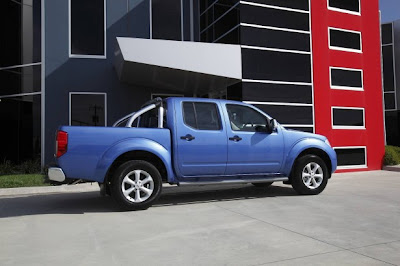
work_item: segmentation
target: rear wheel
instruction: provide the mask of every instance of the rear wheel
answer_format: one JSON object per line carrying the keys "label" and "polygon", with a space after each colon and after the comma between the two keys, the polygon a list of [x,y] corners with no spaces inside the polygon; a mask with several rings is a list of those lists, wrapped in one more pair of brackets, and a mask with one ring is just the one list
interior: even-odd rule
{"label": "rear wheel", "polygon": [[321,193],[325,188],[327,184],[329,176],[328,170],[326,165],[324,161],[319,157],[315,155],[305,155],[298,159],[292,173],[291,178],[291,182],[293,187],[298,194],[309,195],[315,195]]}
{"label": "rear wheel", "polygon": [[120,166],[115,173],[111,182],[111,195],[120,207],[125,210],[139,210],[146,209],[152,205],[157,200],[161,193],[162,185],[162,180],[159,172],[155,166],[150,163],[145,161],[133,160],[125,163]]}
{"label": "rear wheel", "polygon": [[265,188],[270,186],[274,183],[272,182],[265,182],[261,183],[252,183],[252,185],[254,185],[256,187],[261,188]]}

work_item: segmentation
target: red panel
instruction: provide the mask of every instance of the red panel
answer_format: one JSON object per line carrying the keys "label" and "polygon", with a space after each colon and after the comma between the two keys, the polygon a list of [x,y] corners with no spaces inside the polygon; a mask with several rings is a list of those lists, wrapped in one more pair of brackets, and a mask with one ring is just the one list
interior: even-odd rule
{"label": "red panel", "polygon": [[[313,69],[315,116],[315,123],[316,133],[327,136],[333,147],[350,146],[367,146],[367,170],[374,170],[381,169],[384,152],[384,133],[381,64],[379,7],[378,0],[361,0],[361,16],[327,10],[327,0],[311,0],[311,20],[313,55]],[[332,129],[331,106],[360,107],[365,108],[365,122],[366,130],[354,130]],[[360,31],[362,35],[362,41],[363,53],[359,53],[330,50],[328,40],[328,27],[332,27]],[[341,67],[363,69],[364,91],[337,90],[330,87],[329,67]],[[341,170],[340,172],[354,170]]]}

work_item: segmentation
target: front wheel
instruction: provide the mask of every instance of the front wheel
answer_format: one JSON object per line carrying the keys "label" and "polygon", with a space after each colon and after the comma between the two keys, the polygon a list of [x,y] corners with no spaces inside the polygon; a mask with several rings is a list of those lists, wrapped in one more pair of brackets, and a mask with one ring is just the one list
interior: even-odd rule
{"label": "front wheel", "polygon": [[150,163],[145,161],[133,160],[125,163],[120,166],[115,173],[111,182],[111,194],[113,198],[120,207],[125,210],[141,210],[146,209],[152,205],[157,200],[161,193],[162,185],[162,180],[159,172],[155,166]]}
{"label": "front wheel", "polygon": [[316,195],[322,192],[325,188],[327,184],[329,176],[328,170],[326,165],[324,161],[319,157],[315,155],[306,155],[301,157],[297,160],[291,175],[291,182],[294,189],[298,194],[307,195]]}

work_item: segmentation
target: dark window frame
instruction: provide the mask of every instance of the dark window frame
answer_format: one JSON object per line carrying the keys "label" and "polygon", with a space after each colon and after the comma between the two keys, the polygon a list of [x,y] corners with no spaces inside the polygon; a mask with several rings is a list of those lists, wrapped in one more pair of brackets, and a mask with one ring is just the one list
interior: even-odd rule
{"label": "dark window frame", "polygon": [[[334,50],[349,52],[362,53],[363,53],[362,32],[358,31],[351,30],[345,29],[332,27],[328,27],[328,41],[329,49]],[[344,32],[349,33],[358,34],[359,36],[359,43],[360,49],[356,49],[338,46],[331,45],[331,30]]]}
{"label": "dark window frame", "polygon": [[104,127],[107,127],[107,93],[101,92],[81,92],[77,91],[79,92],[69,92],[69,126],[73,125],[72,124],[72,95],[103,95],[104,97]]}
{"label": "dark window frame", "polygon": [[368,159],[367,151],[367,147],[365,146],[345,146],[341,147],[333,147],[336,153],[336,150],[349,150],[353,149],[356,150],[360,149],[364,149],[364,164],[360,164],[344,165],[340,165],[338,164],[337,168],[338,170],[345,169],[353,169],[366,168],[368,167],[368,163],[367,159]]}
{"label": "dark window frame", "polygon": [[185,36],[184,35],[184,24],[183,26],[184,20],[183,16],[184,14],[183,5],[183,1],[181,0],[179,0],[179,10],[180,16],[179,21],[180,25],[179,30],[179,39],[171,38],[164,38],[166,37],[160,38],[154,38],[154,31],[155,33],[154,27],[156,23],[154,21],[154,17],[153,2],[154,1],[150,0],[149,6],[150,22],[150,39],[163,40],[169,40],[180,41],[184,41]]}
{"label": "dark window frame", "polygon": [[330,3],[331,0],[327,0],[328,11],[329,10],[336,11],[338,12],[361,16],[361,2],[362,1],[358,0],[358,12],[342,8],[336,7],[331,6]]}
{"label": "dark window frame", "polygon": [[266,127],[270,120],[270,119],[262,113],[259,111],[255,109],[248,106],[237,104],[226,104],[225,107],[228,114],[228,118],[231,130],[235,132],[239,132],[244,133],[244,132],[251,133],[255,133],[257,132],[254,127],[254,130],[239,130],[241,129],[237,130],[233,128],[232,127],[232,122],[229,116],[229,112],[228,108],[231,106],[240,106],[240,107],[249,109],[255,112],[264,118],[266,123],[265,125]]}
{"label": "dark window frame", "polygon": [[[181,108],[183,121],[184,125],[192,129],[192,130],[207,131],[221,131],[223,130],[223,126],[221,114],[219,107],[216,103],[209,102],[191,101],[182,101],[181,104]],[[195,104],[197,103],[204,104],[202,103],[214,105],[217,113],[219,128],[217,129],[200,129],[198,125],[196,110]],[[185,102],[186,103],[189,103],[193,105],[193,109],[195,113],[194,115],[195,117],[196,123],[196,127],[194,127],[190,125],[186,122],[184,107]]]}
{"label": "dark window frame", "polygon": [[76,54],[72,53],[72,32],[71,5],[71,1],[73,0],[68,0],[68,21],[69,41],[69,58],[80,58],[101,59],[106,59],[107,57],[107,5],[106,0],[103,0],[104,6],[104,15],[103,19],[104,25],[103,24],[104,38],[104,48],[103,55],[99,55],[81,54]]}
{"label": "dark window frame", "polygon": [[[358,91],[364,91],[364,76],[363,69],[358,69],[339,67],[330,67],[329,69],[330,81],[330,85],[331,89],[349,90]],[[332,70],[341,70],[355,72],[360,72],[361,74],[361,87],[339,85],[334,85],[333,83],[332,74]]]}
{"label": "dark window frame", "polygon": [[[360,130],[366,130],[366,126],[365,124],[366,120],[365,115],[365,108],[361,107],[346,107],[336,106],[332,106],[331,109],[331,117],[332,129],[353,130],[351,129]],[[334,124],[334,111],[335,109],[346,110],[361,110],[363,115],[363,125],[361,126],[344,125]]]}

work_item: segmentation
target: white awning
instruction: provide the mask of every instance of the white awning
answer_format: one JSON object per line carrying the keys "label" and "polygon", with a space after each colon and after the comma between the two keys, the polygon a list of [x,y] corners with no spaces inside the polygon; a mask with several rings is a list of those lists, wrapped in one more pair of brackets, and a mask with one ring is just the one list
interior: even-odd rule
{"label": "white awning", "polygon": [[239,45],[218,44],[208,43],[176,41],[132,38],[127,38],[117,37],[117,47],[115,53],[115,66],[119,77],[121,81],[141,86],[186,92],[191,92],[199,94],[221,89],[241,81],[242,77],[241,50]]}

